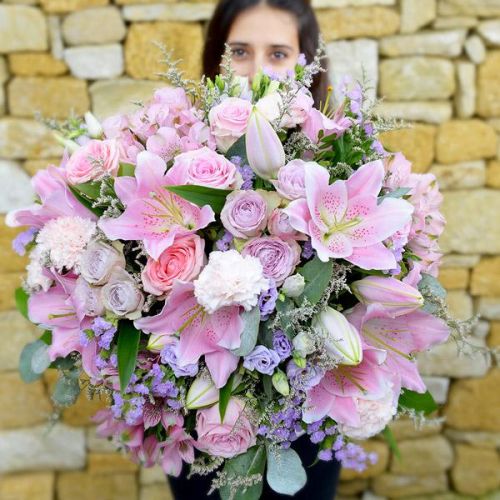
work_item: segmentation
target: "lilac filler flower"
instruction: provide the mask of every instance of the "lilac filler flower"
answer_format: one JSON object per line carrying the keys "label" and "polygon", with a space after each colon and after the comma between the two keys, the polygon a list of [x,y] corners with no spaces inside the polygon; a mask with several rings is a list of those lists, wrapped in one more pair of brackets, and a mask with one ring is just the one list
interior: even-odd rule
{"label": "lilac filler flower", "polygon": [[233,236],[230,232],[226,231],[225,231],[222,237],[218,240],[217,240],[215,244],[218,250],[222,252],[228,251],[231,247],[231,243],[233,242]]}
{"label": "lilac filler flower", "polygon": [[293,347],[291,342],[287,335],[281,330],[274,331],[273,340],[273,348],[278,354],[281,360],[282,361],[290,357]]}
{"label": "lilac filler flower", "polygon": [[117,329],[113,324],[108,322],[104,319],[98,316],[93,322],[91,326],[93,332],[98,340],[98,346],[103,349],[109,350],[112,341],[117,331]]}
{"label": "lilac filler flower", "polygon": [[280,362],[280,358],[278,353],[265,347],[265,346],[260,345],[255,347],[253,351],[249,355],[245,356],[243,366],[250,371],[256,370],[261,373],[271,375]]}
{"label": "lilac filler flower", "polygon": [[12,243],[12,247],[15,252],[20,256],[24,256],[26,252],[26,246],[32,242],[37,231],[33,226],[27,230],[18,234]]}
{"label": "lilac filler flower", "polygon": [[258,304],[260,310],[261,316],[261,320],[265,320],[269,318],[270,314],[274,311],[276,305],[276,301],[278,297],[278,292],[276,287],[273,282],[271,286],[267,291],[262,293],[259,297]]}

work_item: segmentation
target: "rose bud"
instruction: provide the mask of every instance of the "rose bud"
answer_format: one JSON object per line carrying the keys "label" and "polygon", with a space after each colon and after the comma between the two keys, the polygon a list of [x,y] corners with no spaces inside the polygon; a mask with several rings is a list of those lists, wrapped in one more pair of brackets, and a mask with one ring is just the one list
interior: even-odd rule
{"label": "rose bud", "polygon": [[361,339],[355,327],[349,323],[343,314],[330,307],[326,307],[326,309],[317,315],[313,320],[312,327],[322,333],[325,338],[325,348],[327,352],[335,358],[339,359],[339,364],[352,365],[357,365],[363,360],[363,353],[361,343]]}

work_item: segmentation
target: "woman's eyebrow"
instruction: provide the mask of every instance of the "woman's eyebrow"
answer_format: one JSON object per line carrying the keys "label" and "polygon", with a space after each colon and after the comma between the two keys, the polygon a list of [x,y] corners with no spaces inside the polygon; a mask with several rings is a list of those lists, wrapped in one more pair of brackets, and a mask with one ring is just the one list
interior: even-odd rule
{"label": "woman's eyebrow", "polygon": [[269,46],[273,48],[274,49],[284,49],[293,50],[291,46],[284,44],[273,44]]}
{"label": "woman's eyebrow", "polygon": [[242,46],[248,46],[249,44],[245,42],[233,41],[231,42],[227,42],[227,44],[231,46],[235,45]]}

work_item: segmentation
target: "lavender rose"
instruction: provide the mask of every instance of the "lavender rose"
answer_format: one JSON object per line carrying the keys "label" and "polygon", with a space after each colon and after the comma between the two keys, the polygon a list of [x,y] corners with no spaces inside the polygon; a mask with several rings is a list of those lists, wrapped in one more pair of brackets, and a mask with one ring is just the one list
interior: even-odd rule
{"label": "lavender rose", "polygon": [[305,170],[307,163],[299,159],[291,161],[278,170],[277,180],[272,181],[278,193],[283,197],[290,200],[295,200],[301,198],[305,198]]}
{"label": "lavender rose", "polygon": [[122,269],[116,269],[111,276],[109,281],[102,289],[102,297],[105,308],[120,317],[125,317],[129,319],[138,319],[140,316],[140,312],[144,302],[144,296],[138,288],[132,276]]}
{"label": "lavender rose", "polygon": [[79,315],[94,317],[103,314],[104,310],[101,295],[101,288],[89,285],[81,276],[77,280],[75,288],[73,292],[72,297]]}
{"label": "lavender rose", "polygon": [[111,274],[116,267],[125,268],[125,259],[122,253],[112,246],[102,242],[94,241],[88,245],[80,260],[80,272],[82,277],[89,283],[96,285],[102,285],[108,281]]}
{"label": "lavender rose", "polygon": [[265,347],[265,346],[260,345],[255,347],[251,353],[244,357],[244,361],[243,366],[250,371],[256,370],[261,373],[271,375],[276,367],[278,366],[281,360],[278,353]]}
{"label": "lavender rose", "polygon": [[268,210],[266,201],[260,194],[254,191],[234,191],[227,196],[225,204],[221,214],[221,220],[226,230],[230,232],[235,237],[245,239],[260,235],[267,223],[267,214]]}
{"label": "lavender rose", "polygon": [[284,241],[277,237],[261,237],[252,240],[246,244],[242,251],[242,255],[248,255],[258,257],[263,267],[264,276],[273,279],[278,287],[282,284],[287,277],[293,273],[300,260],[300,246],[294,241]]}

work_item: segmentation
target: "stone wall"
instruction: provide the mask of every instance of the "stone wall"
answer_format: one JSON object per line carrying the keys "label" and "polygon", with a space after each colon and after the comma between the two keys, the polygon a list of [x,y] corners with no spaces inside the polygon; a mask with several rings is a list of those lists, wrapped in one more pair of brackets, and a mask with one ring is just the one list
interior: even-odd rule
{"label": "stone wall", "polygon": [[[449,224],[442,243],[447,252],[441,277],[449,292],[449,305],[456,316],[465,318],[477,312],[483,316],[474,333],[478,345],[500,346],[500,9],[500,0],[313,0],[328,45],[333,82],[346,71],[361,79],[364,72],[374,95],[386,96],[378,111],[383,115],[416,122],[412,128],[387,133],[383,140],[388,148],[405,151],[419,172],[434,172],[445,194],[444,210]],[[147,98],[158,85],[159,54],[150,42],[155,39],[175,48],[190,74],[198,75],[204,23],[213,10],[213,2],[162,0],[28,0],[4,0],[0,2],[0,214],[31,201],[29,177],[60,155],[61,150],[44,127],[33,118],[33,111],[58,118],[90,109],[99,117],[134,106],[129,102]],[[15,232],[0,225],[0,331],[3,339],[0,351],[0,474],[0,498],[11,500],[129,500],[168,499],[163,476],[158,470],[143,471],[111,450],[107,443],[97,439],[88,419],[102,404],[82,397],[77,406],[66,411],[56,430],[45,433],[51,407],[47,392],[54,377],[26,386],[15,372],[21,346],[37,334],[14,310],[12,292],[19,284],[25,261],[10,252],[10,241]],[[489,368],[480,356],[457,358],[454,344],[443,345],[419,361],[429,387],[443,407],[446,422],[416,431],[410,422],[398,420],[392,428],[401,448],[402,461],[390,456],[386,443],[374,439],[368,446],[380,454],[380,462],[362,474],[343,471],[339,497],[437,499],[500,498],[500,369]]]}

